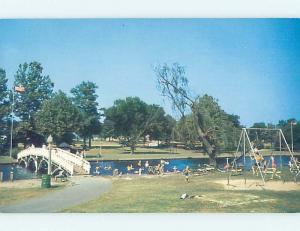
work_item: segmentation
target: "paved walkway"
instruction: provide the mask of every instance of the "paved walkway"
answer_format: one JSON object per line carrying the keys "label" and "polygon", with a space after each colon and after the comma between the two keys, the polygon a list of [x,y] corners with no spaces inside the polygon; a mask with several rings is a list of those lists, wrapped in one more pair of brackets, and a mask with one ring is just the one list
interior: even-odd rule
{"label": "paved walkway", "polygon": [[81,176],[79,177],[72,177],[72,184],[67,186],[63,189],[52,193],[48,193],[40,197],[30,199],[26,201],[13,205],[0,206],[0,212],[17,213],[44,213],[59,212],[65,209],[85,202],[94,199],[98,197],[103,193],[109,190],[111,186],[111,181],[102,177]]}

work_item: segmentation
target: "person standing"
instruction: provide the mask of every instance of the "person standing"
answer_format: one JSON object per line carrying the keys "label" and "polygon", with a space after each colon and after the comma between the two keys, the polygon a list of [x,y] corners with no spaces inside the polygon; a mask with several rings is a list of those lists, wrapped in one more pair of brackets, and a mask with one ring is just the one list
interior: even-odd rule
{"label": "person standing", "polygon": [[272,153],[270,157],[271,163],[271,167],[276,169],[276,166],[275,159]]}
{"label": "person standing", "polygon": [[190,171],[189,166],[186,166],[186,167],[183,172],[183,173],[185,177],[185,180],[188,184],[190,181],[189,182],[189,177]]}

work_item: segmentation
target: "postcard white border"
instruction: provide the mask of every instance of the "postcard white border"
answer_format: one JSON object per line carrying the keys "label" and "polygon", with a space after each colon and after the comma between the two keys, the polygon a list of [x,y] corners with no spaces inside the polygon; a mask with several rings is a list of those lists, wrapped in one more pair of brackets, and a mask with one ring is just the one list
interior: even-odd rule
{"label": "postcard white border", "polygon": [[[0,18],[103,18],[107,17],[112,18],[116,17],[145,18],[158,17],[177,18],[186,17],[190,18],[195,17],[216,17],[220,18],[225,17],[275,17],[286,18],[300,17],[300,4],[298,0],[253,0],[251,1],[235,0],[146,0],[36,0],[0,0]],[[91,231],[110,230],[140,230],[144,231],[163,230],[177,231],[206,230],[241,230],[245,231],[262,230],[266,231],[271,230],[291,230],[299,227],[300,219],[299,214],[0,214],[0,224],[1,230],[15,230],[30,231],[34,230],[45,231],[55,230],[62,231],[70,230],[75,231],[81,231],[86,230]]]}

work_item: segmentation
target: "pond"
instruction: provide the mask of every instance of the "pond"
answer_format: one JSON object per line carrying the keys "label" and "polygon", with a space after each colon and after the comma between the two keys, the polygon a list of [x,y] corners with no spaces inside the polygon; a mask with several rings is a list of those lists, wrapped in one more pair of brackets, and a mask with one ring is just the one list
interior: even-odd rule
{"label": "pond", "polygon": [[14,180],[27,179],[32,179],[41,177],[41,175],[40,174],[30,170],[27,168],[23,168],[20,166],[16,164],[0,164],[0,172],[4,173],[3,174],[3,181],[9,181],[11,172],[13,172],[13,178]]}
{"label": "pond", "polygon": [[[90,174],[95,175],[112,175],[114,169],[116,169],[123,174],[132,173],[137,173],[140,167],[138,164],[140,162],[137,160],[122,160],[118,161],[107,161],[91,162],[91,170]],[[177,159],[165,160],[166,162],[164,166],[164,172],[173,172],[175,167],[178,171],[182,171],[188,165],[190,169],[195,170],[204,165],[204,164],[208,164],[208,159],[204,158],[189,158],[185,159]],[[290,157],[288,156],[275,156],[275,161],[278,167],[284,166],[288,166],[288,164]],[[223,169],[227,161],[227,158],[217,158],[217,165],[219,169]],[[245,159],[245,169],[250,170],[254,162],[247,156]],[[149,166],[155,166],[159,164],[162,160],[148,160]],[[244,158],[242,157],[237,160],[237,164],[240,166],[244,165]],[[141,168],[145,169],[146,160],[141,160]],[[132,164],[133,170],[127,172],[127,166],[131,166]],[[268,163],[270,157],[266,156],[265,159]],[[228,160],[230,164],[234,158],[230,158]],[[146,173],[144,169],[141,173]]]}
{"label": "pond", "polygon": [[[137,173],[140,167],[138,164],[139,160],[119,160],[121,161],[116,160],[114,161],[107,161],[91,162],[91,168],[90,175],[112,175],[114,169],[116,169],[123,174],[128,174]],[[21,166],[13,164],[0,164],[0,172],[3,172],[3,181],[7,181],[10,180],[10,172],[12,171],[14,176],[14,180],[25,179],[40,178],[42,173],[36,173],[26,168],[22,168]],[[197,169],[205,164],[208,164],[208,159],[204,158],[197,158],[195,159],[189,158],[185,159],[177,159],[165,160],[164,171],[166,172],[170,172],[174,171],[174,166],[178,171],[182,171],[187,165],[193,170]],[[275,156],[275,161],[278,167],[287,166],[290,158],[289,156]],[[217,162],[218,168],[223,169],[226,163],[227,159],[225,158],[217,158]],[[248,156],[246,157],[245,168],[250,171],[253,162]],[[152,166],[158,165],[162,160],[152,159],[154,160],[148,160],[149,165]],[[243,156],[237,160],[238,165],[243,165]],[[141,169],[145,168],[146,160],[141,160]],[[133,170],[127,172],[127,166],[132,165]],[[269,161],[269,157],[264,157],[267,162]],[[229,158],[229,162],[232,162],[233,158]],[[141,174],[147,173],[144,169]]]}

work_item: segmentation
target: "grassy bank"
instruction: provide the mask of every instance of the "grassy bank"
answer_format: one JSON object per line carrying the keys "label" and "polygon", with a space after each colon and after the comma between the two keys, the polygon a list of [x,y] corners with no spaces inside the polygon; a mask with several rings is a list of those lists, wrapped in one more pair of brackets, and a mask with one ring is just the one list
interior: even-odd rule
{"label": "grassy bank", "polygon": [[12,182],[6,182],[0,183],[0,206],[5,205],[11,204],[15,204],[32,198],[41,196],[51,192],[59,190],[65,187],[66,183],[52,183],[53,187],[48,189],[46,188],[41,188],[41,180],[34,179],[32,180],[20,180]]}
{"label": "grassy bank", "polygon": [[18,162],[14,159],[12,158],[11,158],[8,156],[0,156],[0,164],[10,164]]}
{"label": "grassy bank", "polygon": [[[296,185],[298,190],[283,191],[265,190],[229,190],[221,184],[217,183],[218,179],[226,182],[226,174],[216,173],[204,176],[191,176],[190,183],[186,183],[183,175],[135,177],[129,176],[121,178],[112,178],[113,182],[113,186],[111,190],[97,199],[66,210],[63,212],[133,212],[145,212],[149,213],[162,212],[237,212],[300,212],[300,185]],[[178,198],[184,193],[195,197],[183,200]],[[276,182],[279,189],[293,183],[288,183]],[[243,176],[232,177],[232,180],[243,179]],[[248,181],[253,177],[249,172]],[[255,181],[260,182],[257,177]]]}

